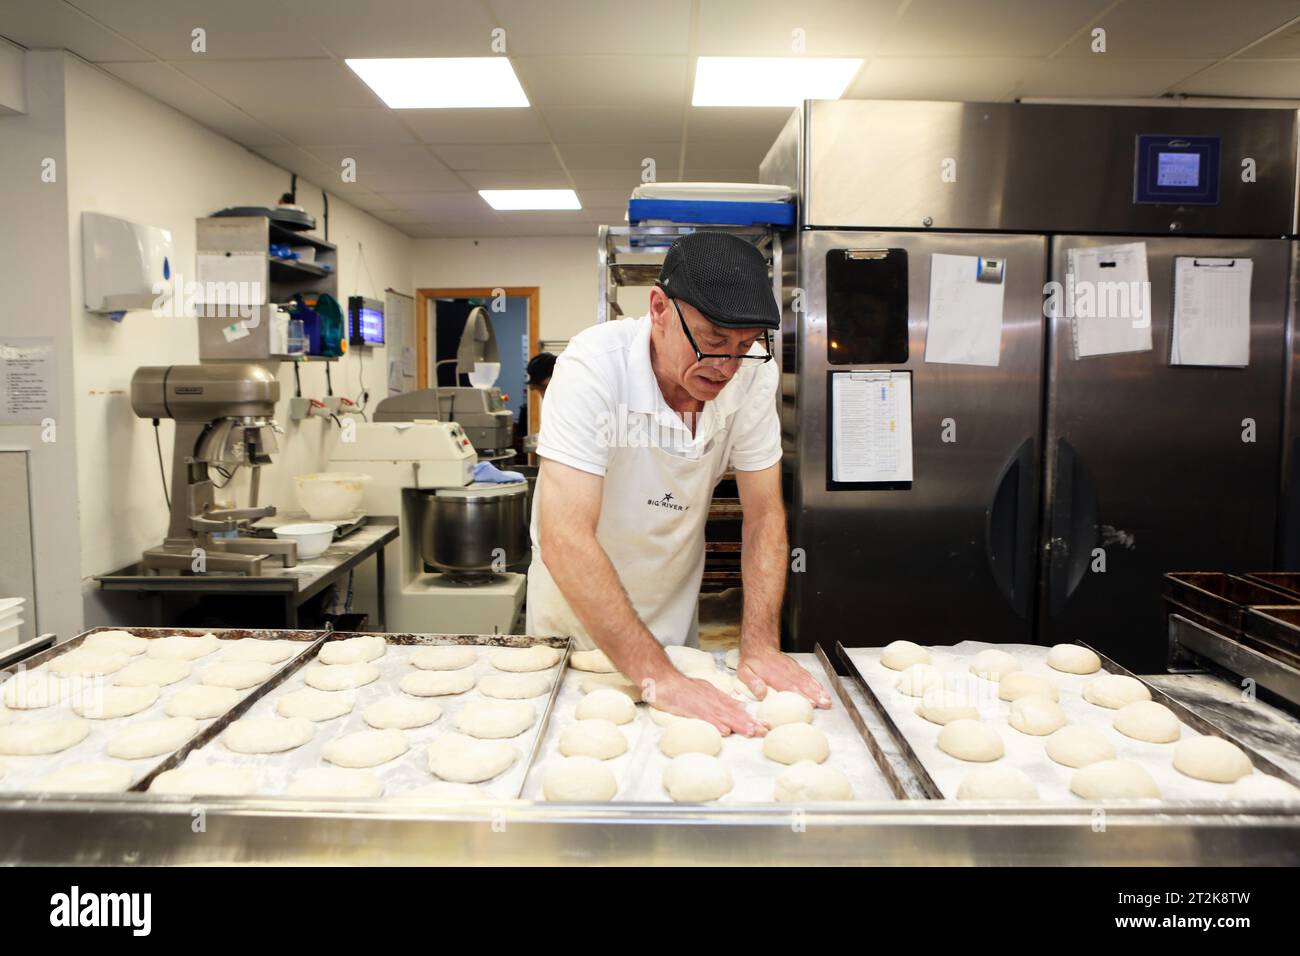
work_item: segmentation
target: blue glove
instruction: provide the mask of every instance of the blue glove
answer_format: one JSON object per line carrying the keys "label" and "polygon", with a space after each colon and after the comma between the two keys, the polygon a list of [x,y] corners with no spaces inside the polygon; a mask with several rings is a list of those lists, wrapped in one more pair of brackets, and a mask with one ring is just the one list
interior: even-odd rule
{"label": "blue glove", "polygon": [[477,464],[473,473],[473,478],[475,482],[496,483],[505,483],[522,482],[526,479],[520,472],[504,471],[497,469],[491,462],[483,461]]}

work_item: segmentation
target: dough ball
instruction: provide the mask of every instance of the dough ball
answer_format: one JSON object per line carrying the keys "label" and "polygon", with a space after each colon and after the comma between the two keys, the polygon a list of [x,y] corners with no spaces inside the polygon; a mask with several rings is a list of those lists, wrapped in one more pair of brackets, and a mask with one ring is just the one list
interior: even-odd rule
{"label": "dough ball", "polygon": [[148,640],[123,630],[105,630],[88,635],[82,643],[82,647],[99,651],[107,651],[125,654],[129,656],[136,656],[144,653],[148,644]]}
{"label": "dough ball", "polygon": [[569,661],[569,666],[575,669],[588,672],[603,673],[614,673],[618,670],[603,651],[597,650],[577,651],[571,654]]}
{"label": "dough ball", "polygon": [[1136,763],[1122,760],[1107,760],[1088,765],[1076,771],[1071,779],[1070,791],[1085,800],[1126,800],[1159,798],[1160,793],[1158,786],[1145,769]]}
{"label": "dough ball", "polygon": [[108,743],[106,750],[109,756],[121,759],[138,759],[154,757],[172,753],[185,744],[198,730],[198,723],[194,718],[180,717],[136,722],[129,725],[114,736]]}
{"label": "dough ball", "polygon": [[1054,684],[1045,677],[1018,670],[1005,674],[999,682],[998,691],[999,700],[1014,701],[1027,696],[1041,696],[1056,702],[1059,698],[1058,692]]}
{"label": "dough ball", "polygon": [[976,654],[970,665],[970,671],[980,677],[994,681],[1000,681],[1003,676],[1011,672],[1020,670],[1021,666],[1015,657],[1004,651],[993,649],[987,649]]}
{"label": "dough ball", "polygon": [[641,702],[642,698],[641,689],[619,672],[618,674],[586,674],[580,682],[579,687],[585,695],[601,689],[611,689],[622,693],[635,703]]}
{"label": "dough ball", "polygon": [[61,719],[56,720],[0,726],[0,754],[19,756],[30,756],[57,753],[72,747],[86,738],[90,731],[90,723],[83,719]]}
{"label": "dough ball", "polygon": [[132,687],[147,686],[165,686],[184,680],[192,674],[192,665],[185,660],[147,658],[129,664],[115,674],[113,680],[115,685]]}
{"label": "dough ball", "polygon": [[1174,750],[1173,766],[1184,774],[1199,780],[1221,783],[1232,783],[1252,773],[1254,768],[1246,754],[1234,744],[1220,738],[1209,736],[1194,736],[1179,743]]}
{"label": "dough ball", "polygon": [[904,640],[897,640],[884,647],[881,653],[880,661],[883,666],[892,670],[901,671],[918,664],[929,664],[931,660],[928,650],[913,642]]}
{"label": "dough ball", "polygon": [[759,720],[771,728],[794,722],[811,723],[813,716],[813,706],[802,694],[791,691],[770,691],[758,706],[757,716]]}
{"label": "dough ball", "polygon": [[114,673],[126,666],[129,661],[129,656],[119,651],[84,648],[79,647],[55,657],[48,665],[49,672],[64,676],[102,676]]}
{"label": "dough ball", "polygon": [[155,686],[131,687],[97,686],[85,686],[75,695],[71,705],[73,710],[78,716],[94,719],[115,719],[138,713],[152,706],[159,698],[159,688]]}
{"label": "dough ball", "polygon": [[959,800],[985,800],[1010,801],[1035,800],[1039,798],[1037,787],[1021,770],[1007,765],[994,764],[974,768],[968,772],[959,785],[955,796]]}
{"label": "dough ball", "polygon": [[208,719],[220,716],[237,704],[242,696],[237,690],[231,688],[203,686],[199,685],[178,690],[167,699],[164,709],[167,715],[173,717],[187,717],[199,719]]}
{"label": "dough ball", "polygon": [[762,750],[765,757],[780,763],[790,765],[806,760],[818,763],[824,762],[829,755],[830,750],[828,741],[824,733],[816,727],[805,723],[789,723],[777,727],[770,731],[764,739]]}
{"label": "dough ball", "polygon": [[1011,727],[1024,734],[1035,736],[1046,736],[1054,733],[1066,725],[1066,716],[1064,711],[1056,701],[1048,697],[1036,695],[1031,695],[1018,698],[1012,702],[1008,722]]}
{"label": "dough ball", "polygon": [[731,791],[733,785],[732,774],[716,757],[701,753],[682,753],[673,758],[664,772],[662,780],[664,788],[675,802],[697,803],[717,800]]}
{"label": "dough ball", "polygon": [[36,780],[32,788],[38,791],[64,793],[114,793],[126,791],[132,784],[133,774],[130,768],[121,764],[101,762],[97,763],[82,763],[63,767]]}
{"label": "dough ball", "polygon": [[342,640],[328,641],[320,649],[318,659],[323,663],[329,665],[341,665],[371,662],[386,654],[387,646],[382,636],[366,635]]}
{"label": "dough ball", "polygon": [[432,783],[395,795],[389,799],[407,799],[425,802],[461,802],[481,799],[486,795],[477,787],[472,784],[441,782]]}
{"label": "dough ball", "polygon": [[846,776],[837,769],[810,761],[799,761],[781,771],[774,782],[774,801],[779,802],[796,803],[852,800],[853,796],[852,788]]}
{"label": "dough ball", "polygon": [[614,724],[626,724],[635,719],[636,707],[626,695],[618,691],[606,688],[594,691],[584,697],[578,704],[576,710],[576,717],[581,720],[598,719],[607,720]]}
{"label": "dough ball", "polygon": [[327,664],[313,664],[304,671],[304,681],[308,686],[324,691],[335,691],[353,689],[368,685],[379,678],[380,672],[376,666],[367,662],[331,665]]}
{"label": "dough ball", "polygon": [[959,719],[946,724],[940,732],[937,744],[940,750],[958,759],[974,762],[987,762],[997,760],[1004,756],[1005,750],[1002,740],[995,730],[980,722],[972,719]]}
{"label": "dough ball", "polygon": [[245,717],[231,723],[221,737],[226,748],[236,753],[253,754],[279,753],[294,749],[308,742],[315,733],[314,724],[308,719],[299,717],[291,718],[275,717],[257,718]]}
{"label": "dough ball", "polygon": [[1244,777],[1231,786],[1227,799],[1257,801],[1280,802],[1300,802],[1300,789],[1285,780],[1260,772]]}
{"label": "dough ball", "polygon": [[1115,730],[1133,739],[1155,743],[1166,743],[1176,741],[1181,735],[1181,726],[1173,712],[1163,705],[1152,701],[1137,701],[1120,708],[1116,713],[1113,724]]}
{"label": "dough ball", "polygon": [[1085,685],[1082,696],[1085,700],[1096,705],[1110,709],[1117,709],[1138,701],[1147,701],[1151,699],[1150,693],[1144,684],[1135,678],[1124,675],[1107,674],[1096,678]]}
{"label": "dough ball", "polygon": [[215,662],[204,669],[200,683],[205,686],[224,687],[240,690],[260,685],[272,676],[276,669],[274,665],[256,661]]}
{"label": "dough ball", "polygon": [[535,698],[551,691],[551,677],[545,673],[505,673],[487,675],[478,679],[477,688],[480,693],[488,697],[511,700]]}
{"label": "dough ball", "polygon": [[173,635],[150,640],[146,652],[147,656],[154,659],[188,661],[192,661],[215,652],[220,648],[222,642],[214,635],[210,633],[199,637],[193,637],[182,635]]}
{"label": "dough ball", "polygon": [[495,648],[489,652],[489,661],[498,670],[510,672],[531,672],[545,670],[553,666],[561,658],[561,652],[555,648],[545,645],[536,645],[529,647],[517,647]]}
{"label": "dough ball", "polygon": [[367,768],[381,765],[397,758],[408,751],[408,743],[404,732],[396,729],[367,729],[340,736],[326,744],[322,751],[322,758],[338,766],[348,768]]}
{"label": "dough ball", "polygon": [[613,799],[617,791],[617,782],[614,774],[602,761],[593,757],[580,755],[550,760],[543,775],[543,791],[545,799],[553,801],[582,802],[606,802]]}
{"label": "dough ball", "polygon": [[416,667],[423,670],[445,671],[463,669],[475,663],[478,657],[478,650],[472,645],[431,645],[417,648],[411,654],[410,661]]}
{"label": "dough ball", "polygon": [[700,649],[679,645],[667,645],[664,649],[670,661],[677,670],[686,675],[696,677],[713,672],[716,668],[713,655]]}
{"label": "dough ball", "polygon": [[724,665],[731,670],[738,670],[740,656],[740,652],[738,648],[732,648],[725,653],[724,658]]}
{"label": "dough ball", "polygon": [[586,719],[576,721],[564,727],[560,734],[558,746],[560,753],[566,756],[584,756],[602,760],[611,759],[627,752],[627,739],[614,723],[603,719]]}
{"label": "dough ball", "polygon": [[21,710],[45,708],[58,703],[71,695],[71,685],[46,672],[20,670],[4,685],[3,702],[6,707]]}
{"label": "dough ball", "polygon": [[243,796],[254,794],[257,789],[257,779],[253,768],[246,767],[193,765],[178,768],[163,772],[154,779],[149,787],[151,793],[167,795]]}
{"label": "dough ball", "polygon": [[1116,754],[1115,748],[1103,734],[1094,728],[1081,725],[1072,725],[1063,727],[1048,738],[1045,748],[1047,756],[1055,762],[1068,767],[1078,768],[1105,761],[1115,760]]}
{"label": "dough ball", "polygon": [[442,710],[439,704],[431,700],[406,697],[394,695],[379,700],[366,707],[362,715],[365,722],[373,728],[382,729],[392,728],[402,730],[424,727],[434,722],[440,717]]}
{"label": "dough ball", "polygon": [[240,661],[259,662],[269,664],[277,664],[286,661],[298,651],[307,648],[307,643],[282,640],[261,640],[253,638],[246,638],[227,642],[222,654],[222,660],[235,662]]}
{"label": "dough ball", "polygon": [[399,689],[405,693],[419,697],[447,696],[465,693],[475,686],[475,680],[472,674],[456,671],[416,671],[404,675],[399,682]]}
{"label": "dough ball", "polygon": [[943,685],[943,672],[936,668],[926,664],[916,664],[905,669],[895,683],[896,689],[902,694],[912,697],[921,697],[932,687]]}
{"label": "dough ball", "polygon": [[709,722],[694,718],[680,718],[669,723],[660,737],[659,748],[666,756],[673,757],[687,753],[697,753],[715,755],[721,751],[722,741],[720,732]]}
{"label": "dough ball", "polygon": [[465,784],[483,782],[499,775],[511,767],[518,758],[518,752],[514,747],[500,740],[480,740],[457,733],[448,733],[439,737],[430,744],[427,750],[428,766],[431,773],[444,780]]}
{"label": "dough ball", "polygon": [[374,774],[366,770],[343,769],[330,767],[319,767],[300,771],[293,779],[285,790],[286,795],[305,797],[331,797],[367,799],[380,797],[385,789],[382,781]]}
{"label": "dough ball", "polygon": [[945,725],[957,719],[979,720],[979,712],[972,702],[971,697],[963,690],[950,690],[936,683],[925,691],[915,711],[920,717],[940,725]]}
{"label": "dough ball", "polygon": [[1090,649],[1072,644],[1057,644],[1049,650],[1046,662],[1052,669],[1065,673],[1084,675],[1095,673],[1102,667],[1099,656]]}
{"label": "dough ball", "polygon": [[529,729],[536,721],[536,711],[533,705],[523,701],[493,701],[475,700],[467,703],[457,716],[455,721],[457,730],[472,737],[490,739],[515,737]]}
{"label": "dough ball", "polygon": [[648,708],[651,719],[657,726],[666,727],[677,721],[694,719],[659,710],[653,707]]}
{"label": "dough ball", "polygon": [[276,711],[280,716],[288,718],[300,717],[319,722],[333,719],[348,714],[353,710],[355,703],[354,695],[343,692],[328,692],[309,687],[305,687],[282,696],[276,701]]}

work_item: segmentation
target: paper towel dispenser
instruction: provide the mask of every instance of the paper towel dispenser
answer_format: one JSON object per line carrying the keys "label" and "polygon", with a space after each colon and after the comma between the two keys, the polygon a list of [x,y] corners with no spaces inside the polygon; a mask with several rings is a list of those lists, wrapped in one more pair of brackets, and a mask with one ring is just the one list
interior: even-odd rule
{"label": "paper towel dispenser", "polygon": [[168,303],[172,293],[172,264],[174,249],[170,231],[99,213],[82,212],[83,275],[85,308],[89,311],[118,318],[126,311],[150,309]]}

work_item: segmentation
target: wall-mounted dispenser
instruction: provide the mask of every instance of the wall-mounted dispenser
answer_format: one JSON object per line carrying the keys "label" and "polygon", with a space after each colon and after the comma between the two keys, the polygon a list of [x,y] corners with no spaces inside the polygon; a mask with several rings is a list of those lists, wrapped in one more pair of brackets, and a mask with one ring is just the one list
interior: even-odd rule
{"label": "wall-mounted dispenser", "polygon": [[172,296],[172,273],[174,250],[170,231],[98,213],[82,212],[84,297],[86,310],[120,319],[125,311],[149,309],[167,304]]}

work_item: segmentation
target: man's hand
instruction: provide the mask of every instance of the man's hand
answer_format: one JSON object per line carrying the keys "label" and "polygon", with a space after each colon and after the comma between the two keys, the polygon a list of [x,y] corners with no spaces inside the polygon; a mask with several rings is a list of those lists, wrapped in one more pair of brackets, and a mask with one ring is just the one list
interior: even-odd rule
{"label": "man's hand", "polygon": [[643,687],[643,695],[649,704],[659,710],[682,716],[698,718],[709,722],[725,736],[734,732],[747,736],[763,735],[766,731],[765,726],[748,714],[741,703],[722,693],[709,683],[686,676],[674,670],[671,674],[653,682],[653,687]]}
{"label": "man's hand", "polygon": [[765,645],[746,647],[742,646],[737,675],[757,698],[763,699],[769,688],[781,691],[795,691],[806,697],[817,707],[828,708],[832,705],[828,693],[810,673],[787,655],[776,649]]}

